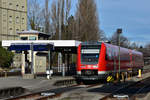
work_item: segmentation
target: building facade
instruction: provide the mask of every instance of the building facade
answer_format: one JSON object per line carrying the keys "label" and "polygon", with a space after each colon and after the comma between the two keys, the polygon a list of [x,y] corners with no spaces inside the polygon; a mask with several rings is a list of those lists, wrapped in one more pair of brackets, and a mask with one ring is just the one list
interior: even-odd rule
{"label": "building facade", "polygon": [[17,36],[17,31],[22,31],[27,30],[27,0],[0,0],[0,41],[3,40],[18,40],[19,38],[18,34]]}
{"label": "building facade", "polygon": [[[34,62],[33,60],[34,73],[37,74],[44,74],[46,73],[46,69],[48,65],[47,64],[48,60],[47,62],[48,52],[46,51],[34,51],[33,55],[35,56],[33,56]],[[33,40],[31,41],[35,40],[37,41],[38,40],[48,40],[50,36],[51,35],[48,35],[44,33],[38,31],[32,30],[28,30],[30,31],[25,31],[17,32],[18,36],[19,34],[19,39],[21,40],[28,41]],[[31,55],[31,50],[27,50],[29,51],[22,51],[21,60],[22,58],[21,64],[19,61],[18,64],[20,63],[22,67],[21,66],[22,70],[22,74],[26,74],[31,73],[31,63],[32,59],[31,57],[32,53]]]}

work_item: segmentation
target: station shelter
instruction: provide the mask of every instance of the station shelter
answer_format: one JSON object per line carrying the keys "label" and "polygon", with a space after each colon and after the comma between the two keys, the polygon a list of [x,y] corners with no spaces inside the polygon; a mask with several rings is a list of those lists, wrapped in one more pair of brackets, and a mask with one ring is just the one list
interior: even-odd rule
{"label": "station shelter", "polygon": [[[52,56],[53,52],[59,52],[58,55],[58,69],[57,67],[58,72],[62,73],[63,76],[65,76],[66,70],[68,73],[70,68],[69,64],[70,54],[76,54],[78,45],[82,42],[74,40],[48,40],[50,36],[41,32],[30,30],[31,31],[26,31],[18,32],[18,34],[20,38],[20,40],[3,40],[2,42],[2,46],[4,47],[8,47],[9,50],[17,52],[21,54],[22,56],[21,63],[22,75],[30,73],[35,74],[40,74],[45,73],[48,68],[49,72],[50,70],[54,69],[52,65],[53,60],[54,60]],[[66,65],[65,62],[65,61],[67,61]],[[67,57],[65,56],[66,54],[67,56]]]}

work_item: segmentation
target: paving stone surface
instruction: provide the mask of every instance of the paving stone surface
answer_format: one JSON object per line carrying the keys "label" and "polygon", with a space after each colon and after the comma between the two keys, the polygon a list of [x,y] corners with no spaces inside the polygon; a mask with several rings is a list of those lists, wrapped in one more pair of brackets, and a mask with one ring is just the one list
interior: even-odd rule
{"label": "paving stone surface", "polygon": [[44,90],[47,89],[56,87],[52,85],[56,82],[56,81],[69,79],[73,79],[73,77],[60,77],[62,76],[58,77],[54,76],[53,78],[49,80],[45,78],[41,77],[37,77],[36,79],[24,79],[20,76],[16,77],[12,77],[0,78],[0,89],[2,88],[6,88],[19,86],[25,88],[29,91],[32,92],[40,90]]}

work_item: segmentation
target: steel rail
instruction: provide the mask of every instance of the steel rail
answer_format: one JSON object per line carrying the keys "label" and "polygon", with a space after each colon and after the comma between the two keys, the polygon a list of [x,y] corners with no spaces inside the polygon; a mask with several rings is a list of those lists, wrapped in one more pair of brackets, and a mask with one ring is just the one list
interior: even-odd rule
{"label": "steel rail", "polygon": [[[150,80],[150,77],[147,78],[139,81],[138,81],[134,83],[130,83],[130,84],[122,87],[107,95],[100,99],[101,100],[107,100],[108,98],[112,98],[114,96],[112,95],[124,89],[125,90],[128,88],[133,87],[137,85],[141,85],[141,84]],[[128,97],[133,98],[135,97],[135,93],[136,94],[145,88],[149,86],[150,85],[145,85],[147,86],[143,86],[143,87],[138,90],[140,91],[138,91]]]}

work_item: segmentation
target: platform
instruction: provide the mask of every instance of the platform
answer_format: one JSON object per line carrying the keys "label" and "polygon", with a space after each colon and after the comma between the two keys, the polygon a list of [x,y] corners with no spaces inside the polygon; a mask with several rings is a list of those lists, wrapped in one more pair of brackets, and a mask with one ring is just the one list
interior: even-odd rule
{"label": "platform", "polygon": [[27,92],[35,92],[41,90],[39,91],[47,89],[56,88],[56,86],[52,85],[57,82],[57,81],[69,79],[73,79],[74,78],[69,76],[67,77],[63,77],[57,76],[51,77],[53,78],[49,80],[43,77],[38,77],[35,79],[24,79],[20,76],[21,77],[14,77],[0,78],[0,89],[15,87],[21,87],[27,89]]}

